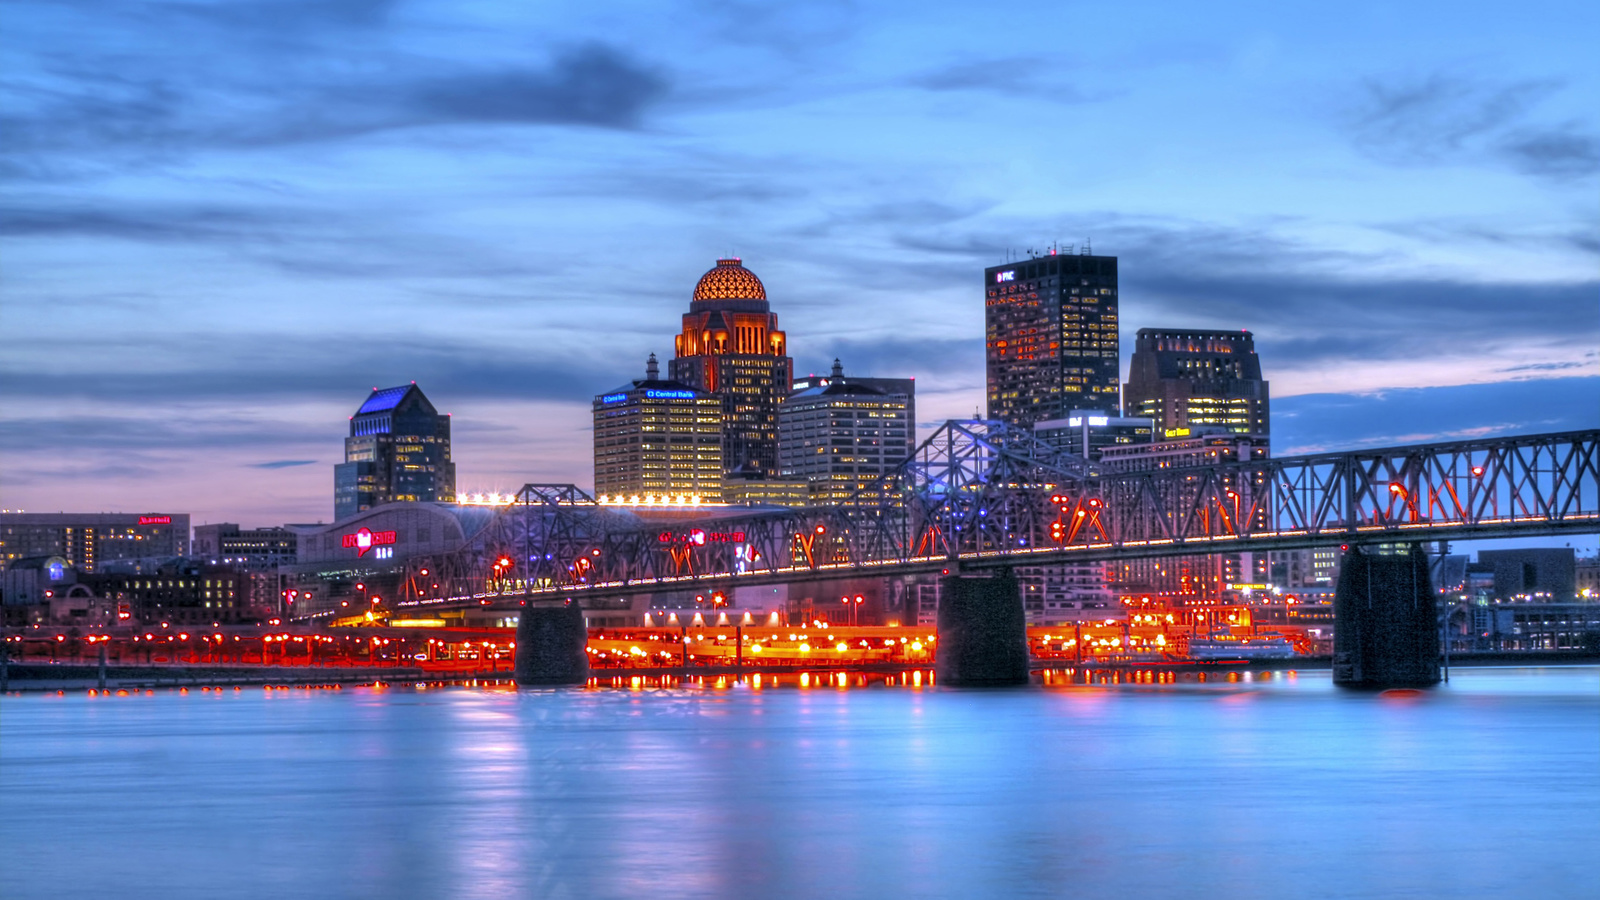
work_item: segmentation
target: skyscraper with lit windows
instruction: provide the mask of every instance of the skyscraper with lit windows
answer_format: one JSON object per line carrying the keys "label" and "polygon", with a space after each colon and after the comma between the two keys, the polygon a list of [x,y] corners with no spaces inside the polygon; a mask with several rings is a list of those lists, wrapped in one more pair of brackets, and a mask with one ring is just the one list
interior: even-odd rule
{"label": "skyscraper with lit windows", "polygon": [[785,478],[805,479],[809,486],[809,501],[815,505],[835,505],[849,501],[859,489],[874,482],[906,461],[915,447],[915,424],[913,411],[914,383],[912,379],[857,379],[844,377],[842,364],[836,359],[830,376],[792,394],[779,409],[781,471]]}
{"label": "skyscraper with lit windows", "polygon": [[1029,429],[1038,421],[1066,418],[1072,409],[1115,411],[1119,407],[1118,286],[1117,257],[1053,253],[985,270],[987,402],[988,417]]}
{"label": "skyscraper with lit windows", "polygon": [[661,379],[655,354],[649,356],[644,379],[633,380],[593,399],[594,474],[596,495],[610,497],[695,496],[714,501],[722,499],[723,481],[722,440],[723,434],[722,401],[717,396],[676,381]]}
{"label": "skyscraper with lit windows", "polygon": [[450,450],[450,416],[440,414],[414,383],[385,389],[375,388],[350,419],[350,433],[345,442],[345,462],[335,466],[335,519],[340,519],[391,501],[455,502],[455,469]]}
{"label": "skyscraper with lit windows", "polygon": [[1270,435],[1269,384],[1263,377],[1251,332],[1191,329],[1139,329],[1124,396],[1125,415],[1153,418],[1159,440],[1217,431],[1264,436]]}
{"label": "skyscraper with lit windows", "polygon": [[682,317],[682,330],[675,340],[675,357],[668,366],[671,379],[717,396],[722,402],[722,459],[725,472],[770,479],[778,476],[778,406],[789,394],[793,362],[787,354],[785,334],[778,327],[777,316],[771,312],[763,283],[736,258],[722,259],[701,277],[694,291],[689,312]]}

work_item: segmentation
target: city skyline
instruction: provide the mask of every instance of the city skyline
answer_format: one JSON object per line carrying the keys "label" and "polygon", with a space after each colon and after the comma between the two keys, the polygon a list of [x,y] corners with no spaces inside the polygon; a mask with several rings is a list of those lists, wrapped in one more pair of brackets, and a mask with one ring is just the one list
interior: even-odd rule
{"label": "city skyline", "polygon": [[[1600,152],[1588,114],[1598,90],[1575,11],[1532,13],[1518,30],[1487,36],[1462,13],[1386,9],[1384,37],[1369,35],[1359,8],[1321,22],[1288,11],[1158,12],[1170,25],[1136,35],[1127,16],[1086,8],[1073,21],[1105,35],[1104,47],[1065,62],[1048,36],[1018,35],[1011,19],[933,7],[904,22],[888,11],[696,10],[679,22],[644,7],[625,20],[568,10],[456,13],[423,4],[108,8],[88,31],[73,8],[26,3],[9,90],[12,127],[4,328],[11,341],[0,379],[4,506],[35,511],[161,509],[256,525],[323,517],[352,395],[416,380],[452,419],[461,490],[513,490],[525,481],[589,482],[589,403],[654,352],[664,359],[695,278],[716,256],[742,256],[761,274],[786,322],[797,373],[824,372],[836,356],[852,371],[918,378],[923,430],[983,407],[982,269],[1057,242],[1121,259],[1121,380],[1140,327],[1249,328],[1272,386],[1276,453],[1594,426],[1599,400],[1593,193]],[[709,51],[756,74],[735,85]],[[239,58],[214,84],[217,53]],[[987,127],[1034,118],[1027,130]]]}

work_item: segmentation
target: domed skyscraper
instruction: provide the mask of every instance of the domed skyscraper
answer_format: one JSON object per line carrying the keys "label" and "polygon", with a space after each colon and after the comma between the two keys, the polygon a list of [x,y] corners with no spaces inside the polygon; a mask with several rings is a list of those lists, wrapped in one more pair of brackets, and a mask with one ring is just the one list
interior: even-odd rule
{"label": "domed skyscraper", "polygon": [[721,397],[723,405],[723,463],[730,476],[771,479],[778,475],[777,408],[789,393],[792,376],[792,360],[787,354],[785,335],[769,305],[763,283],[736,258],[720,260],[700,278],[675,343],[676,356],[669,364],[670,378]]}

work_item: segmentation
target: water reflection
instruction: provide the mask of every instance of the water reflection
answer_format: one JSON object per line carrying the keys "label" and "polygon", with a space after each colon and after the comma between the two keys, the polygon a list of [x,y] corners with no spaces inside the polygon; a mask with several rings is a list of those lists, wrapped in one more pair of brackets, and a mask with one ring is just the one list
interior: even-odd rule
{"label": "water reflection", "polygon": [[885,673],[808,672],[691,677],[611,676],[587,689],[517,690],[506,681],[12,696],[0,699],[4,744],[0,836],[8,850],[6,896],[233,897],[712,897],[1284,895],[1580,896],[1584,861],[1570,851],[1600,839],[1592,808],[1600,793],[1600,669],[1458,670],[1449,686],[1407,697],[1336,692],[1324,671],[1059,670],[1039,673],[1040,689],[984,691],[939,689],[931,670]]}

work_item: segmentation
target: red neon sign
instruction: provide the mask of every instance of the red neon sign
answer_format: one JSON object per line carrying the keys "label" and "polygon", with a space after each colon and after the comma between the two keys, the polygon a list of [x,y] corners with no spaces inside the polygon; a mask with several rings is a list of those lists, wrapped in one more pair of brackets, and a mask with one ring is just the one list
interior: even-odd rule
{"label": "red neon sign", "polygon": [[699,529],[693,529],[686,533],[677,533],[666,531],[659,533],[658,538],[659,543],[683,543],[695,545],[703,545],[707,543],[744,543],[746,538],[745,532],[709,532]]}
{"label": "red neon sign", "polygon": [[171,515],[165,515],[161,516],[140,516],[138,520],[138,525],[148,525],[171,524],[172,520]]}
{"label": "red neon sign", "polygon": [[342,535],[342,546],[346,548],[359,548],[358,557],[362,556],[374,546],[396,544],[396,532],[392,530],[380,532],[373,532],[364,527],[356,532]]}

